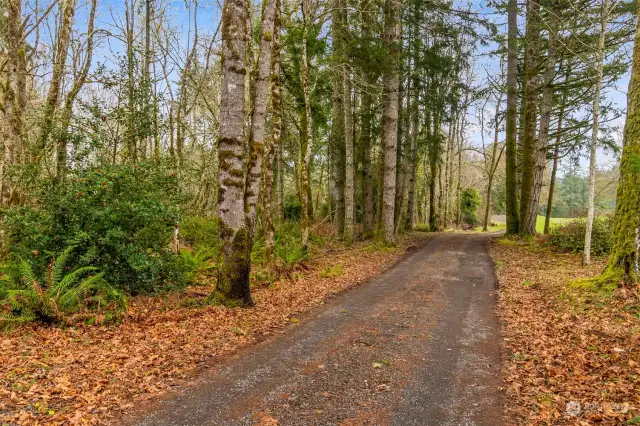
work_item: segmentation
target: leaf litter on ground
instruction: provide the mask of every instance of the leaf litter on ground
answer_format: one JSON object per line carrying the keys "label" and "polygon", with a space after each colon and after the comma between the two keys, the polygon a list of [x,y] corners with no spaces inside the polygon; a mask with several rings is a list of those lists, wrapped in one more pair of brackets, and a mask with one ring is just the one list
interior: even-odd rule
{"label": "leaf litter on ground", "polygon": [[[368,243],[358,243],[347,249],[327,250],[309,260],[308,269],[294,280],[285,279],[266,285],[256,285],[253,291],[255,306],[250,309],[208,305],[204,301],[213,289],[214,282],[210,280],[207,285],[190,287],[183,292],[151,297],[135,297],[130,300],[128,312],[118,324],[96,326],[81,322],[73,327],[47,327],[35,325],[22,327],[0,337],[0,424],[37,425],[80,425],[117,424],[123,414],[185,383],[213,359],[239,350],[264,337],[297,323],[299,315],[324,302],[327,298],[371,278],[396,262],[407,250],[426,238],[425,234],[414,233],[404,238],[396,249],[364,250]],[[343,273],[329,277],[320,277],[320,272],[337,264],[343,265]]]}
{"label": "leaf litter on ground", "polygon": [[578,280],[597,276],[603,269],[607,259],[601,258],[587,266],[583,266],[579,255],[555,252],[537,241],[530,242],[508,239],[492,241],[491,254],[495,261],[499,284],[499,302],[505,346],[505,355],[503,365],[503,379],[506,396],[506,423],[521,425],[583,425],[598,424],[609,425],[640,424],[640,301],[638,288],[619,288],[614,291],[576,284]]}

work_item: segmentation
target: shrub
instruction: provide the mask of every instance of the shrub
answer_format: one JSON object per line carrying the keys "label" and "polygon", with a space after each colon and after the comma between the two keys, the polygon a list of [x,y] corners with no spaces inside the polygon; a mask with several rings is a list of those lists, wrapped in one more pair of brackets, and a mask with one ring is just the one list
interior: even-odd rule
{"label": "shrub", "polygon": [[300,224],[295,222],[286,221],[279,225],[276,230],[274,252],[276,259],[276,272],[280,275],[291,277],[293,273],[301,269],[305,269],[305,262],[308,258],[308,252],[301,246],[301,237]]}
{"label": "shrub", "polygon": [[464,188],[462,191],[460,201],[460,209],[462,217],[463,222],[467,225],[471,227],[475,227],[478,222],[478,215],[477,217],[478,210],[482,201],[476,189],[472,188]]}
{"label": "shrub", "polygon": [[429,224],[427,223],[419,223],[421,224],[416,224],[414,227],[414,231],[423,232],[429,232]]}
{"label": "shrub", "polygon": [[215,268],[213,261],[215,258],[215,252],[212,248],[201,247],[196,250],[182,249],[180,252],[180,256],[188,275],[190,282],[199,274],[210,274]]}
{"label": "shrub", "polygon": [[[576,219],[561,225],[557,225],[552,227],[549,239],[549,244],[561,251],[578,253],[584,251],[584,239],[586,228],[586,219]],[[612,242],[613,221],[611,217],[606,216],[594,218],[592,237],[592,254],[599,255],[610,253]]]}
{"label": "shrub", "polygon": [[[212,250],[216,250],[218,243],[217,218],[209,216],[188,216],[181,219],[179,233],[180,239],[195,248],[207,248]],[[212,256],[216,256],[214,252]]]}
{"label": "shrub", "polygon": [[118,288],[131,293],[156,291],[163,286],[183,285],[185,279],[184,268],[179,256],[170,253],[169,246],[175,224],[178,220],[179,188],[177,178],[166,169],[153,165],[139,165],[106,166],[99,169],[86,169],[75,171],[66,178],[63,184],[52,181],[40,187],[36,193],[37,205],[10,208],[6,213],[3,225],[12,253],[30,264],[37,275],[43,275],[51,258],[70,246],[75,246],[82,255],[70,259],[72,269],[94,265],[109,274],[109,281]]}
{"label": "shrub", "polygon": [[126,300],[123,294],[111,286],[104,278],[104,273],[99,271],[94,267],[80,267],[67,273],[67,265],[71,259],[74,248],[70,247],[65,250],[48,268],[42,279],[38,277],[29,263],[23,259],[5,266],[0,284],[0,319],[0,328],[8,328],[32,321],[48,323],[61,322],[67,315],[75,313],[84,308],[102,308],[110,304],[120,309],[126,308]]}
{"label": "shrub", "polygon": [[286,220],[291,221],[299,221],[301,217],[301,204],[298,198],[294,196],[290,196],[286,198],[284,205],[284,216]]}

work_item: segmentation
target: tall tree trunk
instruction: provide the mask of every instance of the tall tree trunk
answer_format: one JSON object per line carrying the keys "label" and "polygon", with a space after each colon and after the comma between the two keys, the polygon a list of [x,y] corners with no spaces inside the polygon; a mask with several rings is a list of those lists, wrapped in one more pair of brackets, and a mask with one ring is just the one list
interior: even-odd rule
{"label": "tall tree trunk", "polygon": [[345,143],[344,139],[345,131],[344,83],[345,75],[344,53],[345,45],[346,17],[346,6],[344,0],[332,0],[332,49],[333,81],[332,111],[330,148],[333,165],[332,172],[334,185],[333,186],[332,203],[335,209],[335,221],[339,235],[343,235],[345,224]]}
{"label": "tall tree trunk", "polygon": [[621,280],[630,285],[640,282],[639,260],[640,254],[640,22],[639,20],[635,35],[632,68],[628,91],[627,110],[623,140],[623,148],[620,166],[620,178],[618,183],[612,243],[612,248],[606,270],[601,278],[618,284]]}
{"label": "tall tree trunk", "polygon": [[534,191],[536,167],[536,157],[538,150],[538,146],[536,134],[538,111],[538,90],[537,81],[540,56],[540,28],[541,24],[539,0],[528,0],[527,15],[526,41],[524,95],[525,102],[524,109],[524,123],[522,147],[523,154],[522,165],[522,175],[520,203],[520,217],[522,221],[521,225],[520,234],[524,236],[529,236],[535,234],[537,207],[534,202]]}
{"label": "tall tree trunk", "polygon": [[[376,82],[371,70],[363,70],[362,80],[366,82],[366,86],[362,91],[361,97],[360,120],[361,125],[360,138],[360,142],[362,153],[362,179],[361,179],[363,203],[363,233],[365,238],[372,237],[374,228],[374,205],[372,159],[371,152],[373,139],[372,124],[374,116],[373,105],[374,99],[372,93],[373,88]],[[371,30],[375,20],[375,13],[371,8],[375,7],[376,2],[364,1],[361,6],[362,22],[361,31],[364,39],[369,39]]]}
{"label": "tall tree trunk", "polygon": [[588,209],[584,243],[583,264],[591,264],[591,248],[593,224],[595,213],[596,168],[596,152],[598,139],[599,129],[600,98],[604,71],[604,54],[606,34],[609,10],[609,0],[602,0],[600,26],[600,31],[597,54],[596,58],[597,62],[597,73],[595,85],[595,90],[592,109],[593,113],[593,122],[590,146],[589,179],[589,184],[587,204]]}
{"label": "tall tree trunk", "polygon": [[487,232],[488,230],[491,207],[491,195],[495,173],[500,159],[498,156],[499,134],[499,127],[500,121],[498,117],[500,110],[500,104],[502,100],[502,96],[500,96],[496,104],[494,119],[495,117],[494,137],[492,151],[491,161],[488,178],[487,193],[485,211],[483,226],[483,232]]}
{"label": "tall tree trunk", "polygon": [[252,303],[250,292],[248,271],[243,261],[248,236],[245,224],[244,187],[245,165],[245,140],[244,133],[245,111],[245,85],[247,54],[248,30],[247,26],[248,4],[243,0],[225,0],[222,13],[222,83],[221,87],[219,145],[218,156],[219,165],[218,180],[219,187],[218,198],[218,230],[220,245],[219,253],[217,291],[225,298],[244,301],[247,305]]}
{"label": "tall tree trunk", "polygon": [[137,125],[136,100],[135,89],[136,85],[135,76],[135,48],[134,44],[135,34],[135,6],[134,1],[126,0],[125,7],[126,35],[127,81],[127,97],[128,101],[127,108],[127,120],[126,135],[127,159],[131,162],[137,162]]}
{"label": "tall tree trunk", "polygon": [[[264,221],[265,245],[265,258],[268,265],[272,265],[274,260],[275,232],[272,203],[273,197],[274,178],[273,161],[278,151],[278,158],[281,147],[282,117],[282,106],[280,72],[280,0],[275,0],[275,15],[272,45],[271,66],[271,107],[272,121],[271,136],[267,138],[265,150],[265,158],[263,164],[263,190],[262,197],[263,205],[262,209]],[[278,169],[278,179],[281,172]]]}
{"label": "tall tree trunk", "polygon": [[52,73],[48,92],[44,103],[43,118],[36,148],[36,157],[38,163],[42,158],[46,150],[47,141],[52,131],[55,116],[59,105],[59,101],[62,82],[64,75],[68,51],[70,43],[76,4],[76,0],[65,0],[60,3],[62,17],[58,35],[55,41],[55,53]]}
{"label": "tall tree trunk", "polygon": [[[550,180],[549,191],[546,210],[544,230],[545,235],[549,234],[550,230],[550,224],[553,201],[559,158],[559,148],[561,140],[561,132],[563,127],[564,113],[567,100],[567,88],[563,92],[560,109],[558,116],[558,120],[556,132],[556,137],[553,160],[552,170]],[[566,82],[571,75],[571,66],[568,64],[565,74],[564,82]]]}
{"label": "tall tree trunk", "polygon": [[[447,230],[448,226],[450,195],[451,179],[452,155],[452,147],[457,134],[457,121],[452,120],[449,127],[449,136],[447,139],[447,147],[445,165],[444,182],[444,188],[441,189],[443,196],[443,206],[444,210],[443,215],[443,229]],[[454,113],[452,110],[452,118]]]}
{"label": "tall tree trunk", "polygon": [[22,20],[22,0],[13,0],[8,2],[6,13],[7,73],[7,78],[4,89],[4,110],[3,149],[1,197],[1,205],[13,204],[19,199],[16,183],[14,167],[20,162],[20,154],[24,144],[24,123],[23,119],[26,102],[26,50]]}
{"label": "tall tree trunk", "polygon": [[384,78],[384,105],[382,121],[382,138],[384,153],[383,213],[383,220],[384,240],[386,244],[395,244],[395,228],[394,217],[396,182],[398,118],[399,84],[400,42],[400,13],[402,6],[401,0],[385,0],[384,12],[385,20],[385,41],[388,51],[388,58],[391,64],[386,71]]}
{"label": "tall tree trunk", "polygon": [[465,118],[468,101],[468,92],[465,98],[465,105],[464,109],[465,113],[460,119],[461,124],[459,134],[459,138],[457,155],[458,163],[458,169],[456,191],[456,226],[460,226],[461,222],[461,211],[460,204],[461,200],[462,184],[462,153],[464,141],[464,128],[466,124],[466,118]]}
{"label": "tall tree trunk", "polygon": [[354,133],[352,103],[352,94],[351,79],[348,73],[345,73],[344,80],[344,98],[345,134],[344,136],[345,146],[345,219],[344,240],[347,245],[351,244],[355,235],[355,183],[354,160]]}
{"label": "tall tree trunk", "polygon": [[552,6],[548,27],[549,34],[548,45],[548,50],[540,110],[540,127],[538,137],[531,203],[527,223],[533,224],[534,233],[536,232],[537,216],[547,159],[549,140],[549,129],[551,117],[551,112],[553,104],[553,81],[555,76],[556,64],[556,34],[558,23],[557,15],[558,10]]}
{"label": "tall tree trunk", "polygon": [[554,149],[553,162],[551,174],[550,179],[549,190],[545,217],[544,232],[543,230],[544,235],[548,235],[550,232],[550,224],[552,207],[556,181],[559,158],[559,148],[557,145]]}
{"label": "tall tree trunk", "polygon": [[66,97],[64,105],[60,115],[60,127],[61,131],[56,141],[56,174],[59,180],[65,177],[67,169],[67,144],[74,103],[80,91],[86,82],[92,63],[94,43],[94,29],[97,6],[97,0],[91,0],[91,7],[87,27],[87,36],[84,62],[80,72],[73,84]]}
{"label": "tall tree trunk", "polygon": [[362,151],[362,177],[361,181],[363,201],[363,229],[365,238],[370,237],[373,232],[373,226],[374,212],[372,179],[373,180],[371,151],[372,137],[372,105],[373,101],[372,96],[368,91],[372,90],[368,87],[362,94],[361,119],[361,131],[360,135]]}
{"label": "tall tree trunk", "polygon": [[412,102],[410,110],[411,118],[411,125],[410,134],[411,142],[409,158],[409,170],[408,185],[407,218],[405,226],[407,230],[413,230],[415,223],[415,206],[416,202],[415,197],[415,192],[417,169],[417,148],[419,125],[419,99],[417,89],[416,78],[413,85],[414,91],[412,98]]}
{"label": "tall tree trunk", "polygon": [[313,129],[309,81],[308,34],[311,23],[310,18],[311,11],[308,2],[311,0],[301,0],[301,7],[303,22],[302,33],[301,62],[300,71],[304,105],[304,110],[301,119],[299,180],[300,184],[301,214],[301,242],[304,249],[307,250],[311,222],[311,218],[309,212],[309,201],[308,197],[309,185],[310,160],[312,151]]}
{"label": "tall tree trunk", "polygon": [[263,170],[263,163],[265,136],[265,128],[269,83],[269,78],[275,65],[272,61],[273,40],[278,38],[274,34],[275,22],[277,18],[277,0],[265,0],[262,4],[262,15],[260,33],[259,51],[253,74],[253,83],[251,99],[252,107],[249,138],[249,162],[245,185],[244,201],[246,214],[245,219],[247,231],[247,240],[245,244],[244,263],[247,271],[244,275],[248,277],[251,265],[251,254],[253,246],[257,208]]}
{"label": "tall tree trunk", "polygon": [[282,142],[281,140],[277,147],[277,156],[276,160],[277,164],[277,210],[278,210],[277,214],[280,221],[284,220],[284,185],[283,164],[282,153],[283,151]]}
{"label": "tall tree trunk", "polygon": [[140,154],[142,159],[146,159],[147,149],[151,146],[154,126],[156,119],[155,111],[152,108],[151,66],[152,59],[151,42],[151,17],[155,7],[152,4],[153,0],[145,0],[145,40],[144,63],[144,78],[143,82],[144,96],[144,111],[147,117],[145,133],[146,133],[145,143],[141,145]]}
{"label": "tall tree trunk", "polygon": [[516,138],[517,126],[516,122],[517,118],[517,13],[517,0],[508,0],[508,33],[507,74],[507,98],[506,121],[506,179],[505,183],[506,189],[506,216],[507,226],[506,233],[511,235],[519,233],[519,223],[517,193],[517,143]]}

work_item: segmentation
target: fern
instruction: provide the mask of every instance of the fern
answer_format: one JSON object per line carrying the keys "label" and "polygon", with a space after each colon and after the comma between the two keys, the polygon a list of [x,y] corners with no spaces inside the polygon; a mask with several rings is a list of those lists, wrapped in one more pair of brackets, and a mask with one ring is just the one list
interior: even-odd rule
{"label": "fern", "polygon": [[215,266],[212,262],[212,260],[215,256],[215,250],[205,247],[204,248],[200,248],[193,252],[189,250],[181,250],[180,255],[184,264],[188,269],[192,277],[198,274],[207,272],[215,268]]}
{"label": "fern", "polygon": [[[82,267],[65,274],[66,265],[74,248],[70,246],[52,263],[43,280],[38,279],[29,263],[21,259],[15,264],[5,265],[2,269],[3,275],[0,279],[0,309],[0,327],[7,329],[29,322],[36,321],[47,323],[62,322],[66,316],[77,312],[84,308],[97,307],[102,308],[112,303],[119,309],[126,309],[126,299],[124,295],[109,284],[104,278],[104,273],[98,272],[96,267]],[[42,287],[41,282],[47,283]]]}

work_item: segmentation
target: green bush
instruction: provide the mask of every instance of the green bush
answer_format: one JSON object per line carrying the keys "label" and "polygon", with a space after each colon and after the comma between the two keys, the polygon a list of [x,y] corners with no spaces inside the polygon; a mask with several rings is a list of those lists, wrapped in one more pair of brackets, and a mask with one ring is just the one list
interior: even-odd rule
{"label": "green bush", "polygon": [[276,228],[274,252],[276,260],[276,265],[278,274],[291,277],[294,272],[300,269],[304,269],[304,265],[308,257],[308,252],[301,246],[301,235],[300,224],[296,222],[285,221]]}
{"label": "green bush", "polygon": [[478,210],[482,201],[476,189],[472,188],[464,188],[462,191],[460,201],[460,208],[462,219],[464,223],[471,227],[475,227],[478,222]]}
{"label": "green bush", "polygon": [[[584,240],[586,228],[586,219],[577,219],[562,225],[557,225],[552,227],[549,239],[549,244],[561,251],[568,252],[580,252],[584,251]],[[612,218],[608,216],[595,218],[593,226],[592,237],[592,254],[599,255],[610,253],[612,242],[613,222]]]}
{"label": "green bush", "polygon": [[179,227],[180,227],[179,231],[180,239],[195,248],[206,248],[214,250],[218,247],[218,239],[217,220],[215,217],[207,216],[187,216],[181,219]]}
{"label": "green bush", "polygon": [[93,266],[108,274],[109,281],[118,288],[130,293],[152,292],[164,287],[183,285],[186,278],[181,258],[171,253],[169,249],[174,227],[178,220],[179,186],[176,176],[164,168],[153,165],[106,166],[99,169],[87,169],[76,171],[69,175],[62,184],[52,181],[40,187],[36,194],[38,204],[11,208],[6,211],[3,226],[11,252],[31,265],[36,275],[43,275],[51,259],[70,246],[76,246],[78,255],[69,260],[71,269]]}
{"label": "green bush", "polygon": [[66,315],[73,314],[84,308],[103,308],[111,303],[118,309],[125,309],[126,300],[123,294],[111,286],[104,278],[104,273],[99,271],[94,267],[82,267],[68,271],[67,266],[72,258],[74,247],[69,247],[49,267],[42,278],[38,277],[29,263],[23,260],[3,266],[3,275],[0,281],[0,327],[5,329],[33,321],[48,323],[62,322]]}
{"label": "green bush", "polygon": [[301,217],[301,204],[298,198],[294,196],[290,196],[286,198],[284,205],[284,216],[286,220],[291,221],[299,221]]}

